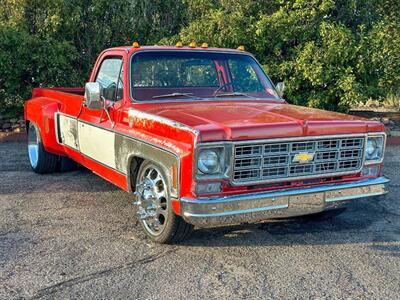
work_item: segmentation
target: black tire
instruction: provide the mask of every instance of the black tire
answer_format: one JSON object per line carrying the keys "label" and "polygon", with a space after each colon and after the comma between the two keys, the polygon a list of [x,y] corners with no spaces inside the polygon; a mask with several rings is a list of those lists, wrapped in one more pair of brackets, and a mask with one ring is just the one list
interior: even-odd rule
{"label": "black tire", "polygon": [[34,172],[40,174],[55,172],[58,164],[59,156],[51,153],[47,152],[44,148],[41,137],[39,128],[31,121],[28,128],[28,153],[31,167]]}
{"label": "black tire", "polygon": [[170,222],[169,227],[159,236],[154,236],[150,234],[145,230],[146,235],[154,242],[161,244],[178,244],[188,239],[193,231],[194,226],[184,221],[181,217],[174,214],[173,218]]}
{"label": "black tire", "polygon": [[80,167],[80,165],[73,160],[68,157],[64,156],[61,156],[60,159],[59,164],[59,168],[60,172],[68,172],[78,170]]}
{"label": "black tire", "polygon": [[[144,231],[147,236],[154,242],[162,244],[172,244],[179,243],[183,241],[189,237],[193,230],[194,226],[184,221],[181,217],[176,215],[173,211],[169,195],[168,188],[165,188],[168,194],[167,205],[167,217],[165,220],[165,224],[161,232],[156,235],[152,233],[144,221],[139,218],[139,223],[141,224]],[[144,161],[139,168],[137,182],[139,183],[141,179],[141,176],[145,170],[151,166],[155,166],[160,172],[164,179],[167,178],[162,168],[149,161]]]}

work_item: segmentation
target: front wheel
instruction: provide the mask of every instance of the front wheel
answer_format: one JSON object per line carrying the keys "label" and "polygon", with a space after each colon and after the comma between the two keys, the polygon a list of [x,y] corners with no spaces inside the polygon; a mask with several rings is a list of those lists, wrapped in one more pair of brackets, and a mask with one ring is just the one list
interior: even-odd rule
{"label": "front wheel", "polygon": [[140,167],[138,173],[136,189],[135,193],[137,200],[135,203],[137,206],[137,212],[138,218],[147,236],[153,241],[159,243],[177,243],[182,241],[193,231],[193,225],[187,223],[180,217],[175,214],[172,208],[165,175],[160,167],[149,161],[144,161]]}
{"label": "front wheel", "polygon": [[31,167],[34,172],[41,174],[48,173],[56,171],[58,162],[58,156],[48,152],[44,148],[39,129],[35,124],[31,122],[28,128],[28,154]]}

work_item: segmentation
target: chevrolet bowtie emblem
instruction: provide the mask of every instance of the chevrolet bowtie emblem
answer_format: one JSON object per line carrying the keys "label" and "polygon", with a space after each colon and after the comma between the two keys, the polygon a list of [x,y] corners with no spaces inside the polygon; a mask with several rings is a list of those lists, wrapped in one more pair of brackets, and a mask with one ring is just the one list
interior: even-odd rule
{"label": "chevrolet bowtie emblem", "polygon": [[314,153],[311,153],[305,152],[303,153],[299,153],[294,155],[293,162],[307,163],[313,160],[314,156]]}

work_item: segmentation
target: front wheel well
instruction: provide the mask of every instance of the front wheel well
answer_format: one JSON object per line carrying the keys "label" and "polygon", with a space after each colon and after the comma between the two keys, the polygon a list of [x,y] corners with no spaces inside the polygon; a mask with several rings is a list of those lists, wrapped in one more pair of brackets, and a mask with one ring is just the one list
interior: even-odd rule
{"label": "front wheel well", "polygon": [[30,123],[30,120],[25,120],[25,131],[26,135],[28,135],[28,131]]}
{"label": "front wheel well", "polygon": [[138,173],[140,166],[144,161],[144,159],[140,157],[133,157],[130,159],[128,173],[129,171],[129,182],[131,192],[136,190],[136,184]]}

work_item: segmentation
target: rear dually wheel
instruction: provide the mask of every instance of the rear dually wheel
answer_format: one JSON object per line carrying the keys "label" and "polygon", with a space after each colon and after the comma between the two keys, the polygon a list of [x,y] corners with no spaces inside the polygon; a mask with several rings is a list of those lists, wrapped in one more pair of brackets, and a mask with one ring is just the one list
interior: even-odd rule
{"label": "rear dually wheel", "polygon": [[60,156],[47,152],[44,148],[41,137],[39,128],[31,121],[28,128],[28,154],[31,167],[34,172],[41,174],[53,172],[57,170],[58,161]]}

